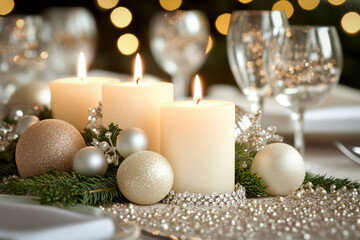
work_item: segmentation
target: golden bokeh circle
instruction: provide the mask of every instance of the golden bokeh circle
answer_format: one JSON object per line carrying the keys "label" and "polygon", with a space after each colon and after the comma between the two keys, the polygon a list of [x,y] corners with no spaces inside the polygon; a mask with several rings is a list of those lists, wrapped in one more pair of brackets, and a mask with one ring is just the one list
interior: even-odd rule
{"label": "golden bokeh circle", "polygon": [[182,2],[182,0],[159,0],[160,5],[166,10],[168,11],[172,11],[177,9],[181,6]]}
{"label": "golden bokeh circle", "polygon": [[299,6],[305,10],[312,10],[314,9],[319,5],[320,1],[321,0],[298,0],[298,4],[301,5]]}
{"label": "golden bokeh circle", "polygon": [[119,1],[117,0],[97,0],[97,2],[98,6],[104,9],[109,9],[113,8],[117,5]]}
{"label": "golden bokeh circle", "polygon": [[139,40],[138,39],[135,35],[128,33],[127,33],[120,36],[117,41],[117,45],[118,49],[122,54],[126,55],[130,55],[134,53],[135,53],[138,48],[139,44]]}
{"label": "golden bokeh circle", "polygon": [[0,3],[0,15],[6,15],[10,13],[14,8],[15,4],[13,0],[1,0]]}
{"label": "golden bokeh circle", "polygon": [[254,0],[237,0],[241,3],[246,4],[251,2]]}
{"label": "golden bokeh circle", "polygon": [[124,7],[117,7],[111,12],[110,17],[111,21],[114,25],[115,26],[119,28],[123,28],[128,26],[132,20],[132,14],[129,9],[128,9]]}
{"label": "golden bokeh circle", "polygon": [[284,10],[288,19],[289,18],[293,15],[294,10],[293,6],[289,1],[285,0],[281,0],[277,2],[273,5],[272,10]]}
{"label": "golden bokeh circle", "polygon": [[215,22],[215,26],[219,33],[224,34],[222,35],[227,35],[228,30],[230,22],[231,14],[229,13],[225,13],[218,16]]}
{"label": "golden bokeh circle", "polygon": [[342,17],[341,21],[341,25],[344,31],[349,34],[355,34],[359,32],[360,28],[360,16],[358,13],[354,12],[348,12]]}
{"label": "golden bokeh circle", "polygon": [[338,6],[344,3],[346,0],[328,0],[329,3],[335,6]]}

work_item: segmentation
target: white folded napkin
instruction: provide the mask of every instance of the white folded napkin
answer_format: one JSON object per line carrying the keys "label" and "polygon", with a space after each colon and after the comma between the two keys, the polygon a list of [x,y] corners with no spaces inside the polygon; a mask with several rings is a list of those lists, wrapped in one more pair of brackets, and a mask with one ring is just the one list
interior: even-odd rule
{"label": "white folded napkin", "polygon": [[57,208],[51,207],[26,204],[12,203],[4,203],[0,202],[0,239],[14,239],[19,240],[23,239],[30,240],[34,239],[38,240],[47,239],[57,240],[70,239],[108,239],[112,237],[115,231],[115,227],[113,221],[108,218],[91,216],[80,214]]}
{"label": "white folded napkin", "polygon": [[[322,134],[346,134],[358,136],[360,140],[360,91],[345,86],[339,85],[328,95],[323,103],[311,109],[306,109],[304,117],[304,127],[305,133]],[[279,134],[292,134],[293,130],[293,124],[291,118],[291,110],[280,105],[271,97],[266,97],[264,104],[264,116],[263,118],[265,126],[277,126]],[[247,100],[237,87],[228,85],[214,85],[209,88],[207,97],[211,99],[226,100],[231,101],[248,111],[249,105]]]}

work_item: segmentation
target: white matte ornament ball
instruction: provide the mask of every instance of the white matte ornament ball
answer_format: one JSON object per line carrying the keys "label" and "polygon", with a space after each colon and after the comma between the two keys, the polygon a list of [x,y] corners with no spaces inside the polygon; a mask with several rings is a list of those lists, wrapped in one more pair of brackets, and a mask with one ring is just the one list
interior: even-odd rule
{"label": "white matte ornament ball", "polygon": [[263,184],[267,186],[269,195],[276,196],[283,196],[295,191],[301,186],[305,177],[305,167],[303,158],[297,150],[288,144],[282,143],[274,143],[266,146],[256,154],[251,167],[252,173],[256,173],[262,180]]}
{"label": "white matte ornament ball", "polygon": [[50,109],[51,97],[49,85],[48,83],[40,81],[33,81],[18,87],[14,93],[12,95],[9,100],[9,103],[28,104],[43,106],[43,105],[48,107]]}
{"label": "white matte ornament ball", "polygon": [[149,143],[146,134],[143,130],[139,128],[132,127],[130,128],[123,129],[117,137],[116,146],[117,150],[121,156],[125,158],[136,152],[147,150],[149,146]]}
{"label": "white matte ornament ball", "polygon": [[157,203],[165,197],[169,192],[173,184],[173,171],[168,161],[161,155],[157,153],[149,151],[143,151],[132,154],[121,163],[117,173],[117,181],[120,192],[130,201],[137,204],[146,205]]}
{"label": "white matte ornament ball", "polygon": [[104,153],[99,149],[98,148],[89,146],[89,147],[82,148],[79,152],[75,155],[73,164],[74,172],[80,175],[85,176],[89,176],[89,177],[98,175],[102,176],[106,173],[108,166]]}

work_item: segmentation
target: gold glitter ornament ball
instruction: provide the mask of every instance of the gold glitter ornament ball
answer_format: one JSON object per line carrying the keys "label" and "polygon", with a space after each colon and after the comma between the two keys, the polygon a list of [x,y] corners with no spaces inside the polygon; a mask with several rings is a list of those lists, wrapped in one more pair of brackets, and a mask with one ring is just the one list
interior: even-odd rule
{"label": "gold glitter ornament ball", "polygon": [[173,172],[170,164],[163,156],[157,153],[149,151],[141,151],[133,154],[126,158],[121,164],[117,173],[117,181],[119,189],[124,196],[130,201],[137,204],[148,205],[156,203],[163,199],[169,192],[173,184]]}
{"label": "gold glitter ornament ball", "polygon": [[38,175],[53,170],[68,172],[73,171],[73,160],[76,153],[81,149],[85,147],[85,142],[78,130],[70,124],[64,121],[55,119],[48,119],[36,123],[27,128],[21,136],[17,144],[15,156],[16,162],[20,176],[25,178],[31,176]]}
{"label": "gold glitter ornament ball", "polygon": [[251,168],[252,172],[257,174],[261,179],[262,183],[268,187],[268,193],[273,196],[283,196],[295,191],[300,187],[303,182],[305,175],[305,167],[303,158],[297,150],[288,144],[282,143],[274,143],[266,146],[257,153],[253,161]]}

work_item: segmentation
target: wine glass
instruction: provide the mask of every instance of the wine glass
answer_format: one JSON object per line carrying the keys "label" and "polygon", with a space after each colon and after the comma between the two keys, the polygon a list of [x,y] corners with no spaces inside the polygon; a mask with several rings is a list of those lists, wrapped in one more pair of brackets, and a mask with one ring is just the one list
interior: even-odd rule
{"label": "wine glass", "polygon": [[165,71],[172,76],[172,80],[174,84],[175,96],[177,99],[185,97],[189,89],[189,85],[191,77],[202,65],[206,58],[206,47],[208,42],[209,32],[209,24],[207,18],[202,12],[195,10],[186,11],[178,10],[177,11],[157,13],[152,19],[150,25],[150,48],[157,64]]}
{"label": "wine glass", "polygon": [[11,15],[0,19],[0,99],[0,103],[6,103],[11,95],[19,85],[22,85],[32,80],[37,80],[41,79],[41,75],[46,67],[48,56],[48,44],[51,38],[50,36],[51,32],[50,27],[42,17],[37,15],[30,15],[26,16],[20,15]]}
{"label": "wine glass", "polygon": [[[277,102],[286,107],[291,108],[293,112],[292,116],[294,123],[294,144],[296,149],[304,156],[305,146],[303,132],[303,117],[305,108],[312,106],[321,102],[330,91],[338,82],[342,70],[343,62],[341,44],[335,27],[327,26],[291,26],[284,31],[284,44],[279,48],[283,49],[279,52],[269,52],[269,60],[268,69],[271,76],[273,94]],[[275,49],[280,47],[273,46]]]}
{"label": "wine glass", "polygon": [[52,33],[52,40],[49,49],[49,60],[50,70],[60,75],[71,75],[75,74],[78,57],[80,52],[84,52],[87,66],[91,65],[95,56],[97,31],[95,19],[90,11],[82,7],[72,7],[68,8],[62,7],[54,7],[47,9],[44,13],[45,17],[51,25]]}
{"label": "wine glass", "polygon": [[288,21],[284,11],[264,11],[252,10],[250,11],[236,11],[232,13],[227,38],[227,50],[230,67],[237,83],[242,91],[246,96],[250,104],[250,112],[254,114],[263,110],[263,100],[265,96],[270,95],[271,91],[270,83],[267,75],[264,56],[264,50],[265,52],[272,36],[277,36],[283,27],[288,27]]}

